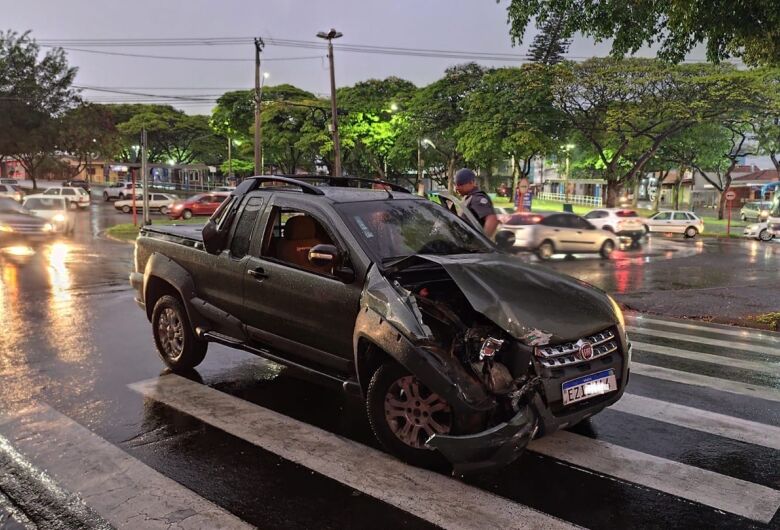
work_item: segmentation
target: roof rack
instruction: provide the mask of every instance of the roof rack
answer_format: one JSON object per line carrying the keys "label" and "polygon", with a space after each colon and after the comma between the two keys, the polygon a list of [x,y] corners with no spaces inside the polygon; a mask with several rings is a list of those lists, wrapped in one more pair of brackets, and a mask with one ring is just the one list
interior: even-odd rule
{"label": "roof rack", "polygon": [[240,187],[240,193],[245,193],[259,188],[262,183],[271,182],[278,182],[289,185],[299,187],[303,193],[315,195],[324,195],[324,192],[318,187],[294,178],[283,176],[252,176],[244,182],[249,182],[252,184],[246,185],[246,189],[241,188],[244,184],[243,182],[236,191],[239,192]]}
{"label": "roof rack", "polygon": [[[303,192],[306,193],[322,195],[322,191],[319,187],[308,183],[307,180],[314,180],[327,183],[330,187],[347,187],[349,182],[358,182],[382,186],[386,189],[411,194],[409,190],[400,185],[383,180],[353,177],[341,177],[317,175],[310,175],[280,175],[258,176],[250,177],[250,179],[259,182],[281,182],[300,187]],[[257,189],[255,184],[251,189]]]}

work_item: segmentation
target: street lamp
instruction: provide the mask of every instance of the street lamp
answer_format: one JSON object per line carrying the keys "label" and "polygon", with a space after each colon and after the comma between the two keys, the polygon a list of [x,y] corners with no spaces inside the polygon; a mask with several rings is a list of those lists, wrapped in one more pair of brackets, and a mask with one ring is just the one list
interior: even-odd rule
{"label": "street lamp", "polygon": [[334,147],[334,176],[338,177],[342,176],[341,169],[340,144],[339,140],[338,129],[335,77],[332,40],[343,36],[344,35],[332,28],[329,32],[318,32],[317,37],[324,39],[328,41],[328,52],[330,71],[331,105],[332,118],[331,129]]}

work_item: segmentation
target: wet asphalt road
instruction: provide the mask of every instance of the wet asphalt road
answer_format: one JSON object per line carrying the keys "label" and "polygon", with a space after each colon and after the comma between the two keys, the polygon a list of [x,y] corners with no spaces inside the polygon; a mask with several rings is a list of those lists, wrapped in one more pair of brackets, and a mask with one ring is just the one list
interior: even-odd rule
{"label": "wet asphalt road", "polygon": [[[633,371],[625,399],[575,430],[539,441],[508,469],[462,482],[384,461],[374,441],[359,401],[244,353],[212,344],[205,362],[187,379],[165,373],[155,353],[149,323],[135,305],[126,278],[132,263],[132,246],[96,237],[104,228],[128,217],[96,203],[89,212],[80,212],[76,236],[44,246],[27,264],[5,259],[0,264],[0,468],[0,488],[15,504],[36,503],[34,485],[11,484],[7,479],[21,462],[48,475],[38,486],[66,496],[76,514],[72,520],[89,525],[104,518],[117,527],[234,527],[242,521],[262,528],[303,527],[328,528],[474,526],[475,520],[447,517],[478,499],[483,511],[479,526],[520,526],[539,511],[551,527],[566,523],[594,528],[661,527],[780,528],[780,335],[629,317],[629,334],[635,343]],[[629,306],[685,311],[686,303],[711,313],[723,310],[719,289],[742,296],[731,311],[753,311],[748,302],[778,310],[778,244],[654,239],[643,250],[617,255],[609,262],[591,258],[554,260],[549,266],[614,292]],[[257,414],[275,423],[274,429],[256,426]],[[163,497],[162,522],[151,515]],[[119,476],[128,478],[121,491],[114,492]],[[317,454],[318,447],[327,447],[327,456]]]}

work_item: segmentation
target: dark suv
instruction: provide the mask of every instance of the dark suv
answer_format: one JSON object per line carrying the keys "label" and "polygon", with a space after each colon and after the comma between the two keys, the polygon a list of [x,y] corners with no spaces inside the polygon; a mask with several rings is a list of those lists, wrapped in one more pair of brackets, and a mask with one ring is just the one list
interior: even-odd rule
{"label": "dark suv", "polygon": [[[444,455],[460,474],[504,465],[514,459],[533,437],[572,425],[620,399],[628,379],[630,349],[620,308],[608,295],[582,282],[523,262],[499,249],[479,232],[446,209],[389,183],[369,182],[374,189],[347,187],[364,183],[357,179],[304,180],[280,177],[256,177],[243,181],[204,226],[144,226],[135,245],[135,270],[129,278],[150,321],[161,360],[174,370],[190,370],[203,360],[209,341],[239,348],[326,379],[363,398],[373,432],[386,449],[406,461],[420,465],[435,465]],[[501,248],[512,248],[511,233],[497,236]]]}

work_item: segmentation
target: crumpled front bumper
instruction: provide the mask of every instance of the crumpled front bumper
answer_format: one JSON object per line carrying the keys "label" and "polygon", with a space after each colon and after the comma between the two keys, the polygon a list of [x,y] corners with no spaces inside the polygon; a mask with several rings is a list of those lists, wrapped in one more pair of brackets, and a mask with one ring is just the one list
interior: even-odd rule
{"label": "crumpled front bumper", "polygon": [[522,409],[511,419],[482,432],[474,434],[461,436],[433,435],[426,444],[436,449],[452,464],[455,475],[463,475],[486,471],[503,467],[515,460],[522,452],[537,432],[538,420],[531,407],[527,406]]}

